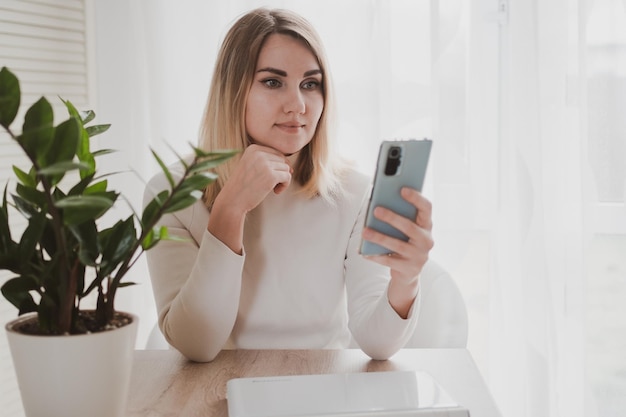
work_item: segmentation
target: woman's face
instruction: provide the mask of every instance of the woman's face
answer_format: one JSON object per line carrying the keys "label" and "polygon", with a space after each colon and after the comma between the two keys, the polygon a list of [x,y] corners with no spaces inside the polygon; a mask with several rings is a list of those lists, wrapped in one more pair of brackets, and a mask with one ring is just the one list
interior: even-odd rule
{"label": "woman's face", "polygon": [[246,130],[253,142],[273,148],[286,155],[290,155],[299,151],[311,141],[322,113],[324,105],[322,86],[322,73],[316,58],[304,42],[284,34],[272,34],[267,38],[258,58],[254,79],[247,98],[245,118]]}

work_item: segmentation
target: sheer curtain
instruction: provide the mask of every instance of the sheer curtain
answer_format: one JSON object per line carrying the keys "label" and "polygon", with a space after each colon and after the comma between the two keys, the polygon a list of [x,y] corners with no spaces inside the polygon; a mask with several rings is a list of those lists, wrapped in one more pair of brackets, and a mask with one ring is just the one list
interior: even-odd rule
{"label": "sheer curtain", "polygon": [[[195,139],[219,42],[234,19],[248,9],[263,5],[292,8],[311,20],[326,43],[337,87],[341,121],[339,140],[342,153],[356,160],[362,171],[371,172],[380,139],[430,136],[435,142],[425,192],[433,202],[436,247],[432,256],[452,272],[466,298],[470,319],[469,347],[505,416],[584,416],[583,292],[588,211],[585,74],[585,21],[590,8],[585,0],[472,0],[364,0],[235,1],[227,2],[144,0],[97,2],[98,58],[100,93],[99,120],[114,123],[107,146],[123,150],[108,162],[113,168],[135,170],[144,180],[157,170],[147,151],[148,145],[167,155],[170,146],[183,153]],[[133,271],[140,286],[126,291],[119,307],[138,312],[144,320],[140,345],[156,319],[145,266]],[[142,180],[120,181],[133,205],[139,206]]]}
{"label": "sheer curtain", "polygon": [[[471,279],[462,283],[470,310],[470,349],[479,362],[497,401],[505,416],[584,416],[584,373],[582,300],[584,276],[583,250],[585,242],[583,181],[585,177],[584,96],[581,49],[584,32],[579,4],[575,1],[558,0],[549,2],[521,1],[445,1],[433,2],[433,84],[437,114],[433,121],[435,139],[441,153],[435,170],[434,203],[440,217],[438,224],[445,240],[444,256],[455,269],[457,279]],[[488,271],[487,277],[472,273],[478,262],[475,257],[484,260],[478,271]]]}
{"label": "sheer curtain", "polygon": [[498,214],[492,227],[495,246],[492,283],[494,295],[491,300],[490,369],[492,388],[502,403],[505,414],[514,416],[551,415],[583,416],[584,372],[582,302],[584,275],[584,202],[583,186],[586,167],[585,157],[584,119],[581,48],[584,22],[578,1],[511,2],[500,35],[500,101]]}

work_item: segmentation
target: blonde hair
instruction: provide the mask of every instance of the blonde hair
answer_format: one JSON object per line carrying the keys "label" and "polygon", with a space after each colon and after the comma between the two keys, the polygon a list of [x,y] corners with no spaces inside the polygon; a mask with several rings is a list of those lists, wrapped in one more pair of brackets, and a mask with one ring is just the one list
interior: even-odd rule
{"label": "blonde hair", "polygon": [[[259,54],[267,37],[272,34],[285,34],[303,41],[315,56],[322,72],[322,87],[324,102],[324,107],[312,140],[300,151],[294,168],[293,179],[303,187],[302,192],[308,197],[320,196],[331,203],[340,191],[339,176],[340,164],[331,149],[331,131],[334,127],[335,109],[334,91],[323,46],[317,33],[310,23],[300,16],[288,10],[259,8],[251,11],[239,18],[227,33],[218,55],[200,132],[199,147],[207,152],[222,149],[245,149],[250,143],[245,126],[245,114],[246,102],[253,80]],[[234,158],[214,169],[219,179],[205,189],[204,198],[205,204],[210,208],[223,185],[228,179],[239,158]]]}

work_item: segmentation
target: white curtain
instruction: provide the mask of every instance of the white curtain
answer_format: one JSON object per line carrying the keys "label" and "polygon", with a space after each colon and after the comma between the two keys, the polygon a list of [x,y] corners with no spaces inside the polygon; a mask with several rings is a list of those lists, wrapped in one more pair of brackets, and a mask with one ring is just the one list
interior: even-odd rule
{"label": "white curtain", "polygon": [[[147,152],[148,145],[167,155],[169,145],[183,153],[188,142],[194,142],[219,42],[234,19],[249,8],[263,5],[292,8],[314,22],[327,47],[338,91],[341,121],[340,146],[343,153],[354,158],[365,172],[371,172],[380,139],[398,137],[432,137],[435,143],[425,191],[434,204],[436,247],[432,256],[452,272],[466,299],[470,317],[469,347],[505,417],[583,416],[585,404],[583,302],[585,256],[589,199],[586,129],[586,23],[592,4],[584,0],[388,0],[210,1],[120,0],[97,3],[98,59],[100,85],[99,120],[113,123],[111,147],[124,150],[111,164],[118,169],[132,168],[144,178],[157,171]],[[143,319],[143,337],[156,321],[146,269],[141,267],[134,272],[142,285],[127,292],[120,306],[138,312]],[[137,207],[140,198],[141,182],[120,184]]]}
{"label": "white curtain", "polygon": [[494,245],[491,311],[490,366],[492,388],[507,416],[582,416],[584,411],[583,298],[584,266],[584,206],[583,179],[587,168],[584,156],[585,148],[581,42],[584,27],[578,1],[558,0],[550,2],[540,1],[511,2],[500,35],[500,104],[498,213],[492,226]]}

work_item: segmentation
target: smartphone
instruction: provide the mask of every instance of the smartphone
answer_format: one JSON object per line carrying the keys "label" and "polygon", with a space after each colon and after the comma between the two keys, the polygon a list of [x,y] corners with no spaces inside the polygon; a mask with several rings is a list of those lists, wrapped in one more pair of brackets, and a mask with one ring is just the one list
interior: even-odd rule
{"label": "smartphone", "polygon": [[[416,207],[402,198],[400,194],[401,188],[406,187],[413,188],[421,192],[430,155],[432,144],[430,139],[419,140],[411,139],[410,140],[388,141],[383,141],[380,146],[375,175],[365,221],[365,226],[390,236],[406,241],[409,240],[407,236],[387,223],[374,219],[373,210],[378,206],[382,206],[414,221],[417,214]],[[392,253],[389,249],[363,239],[359,250],[362,255],[376,255]]]}

